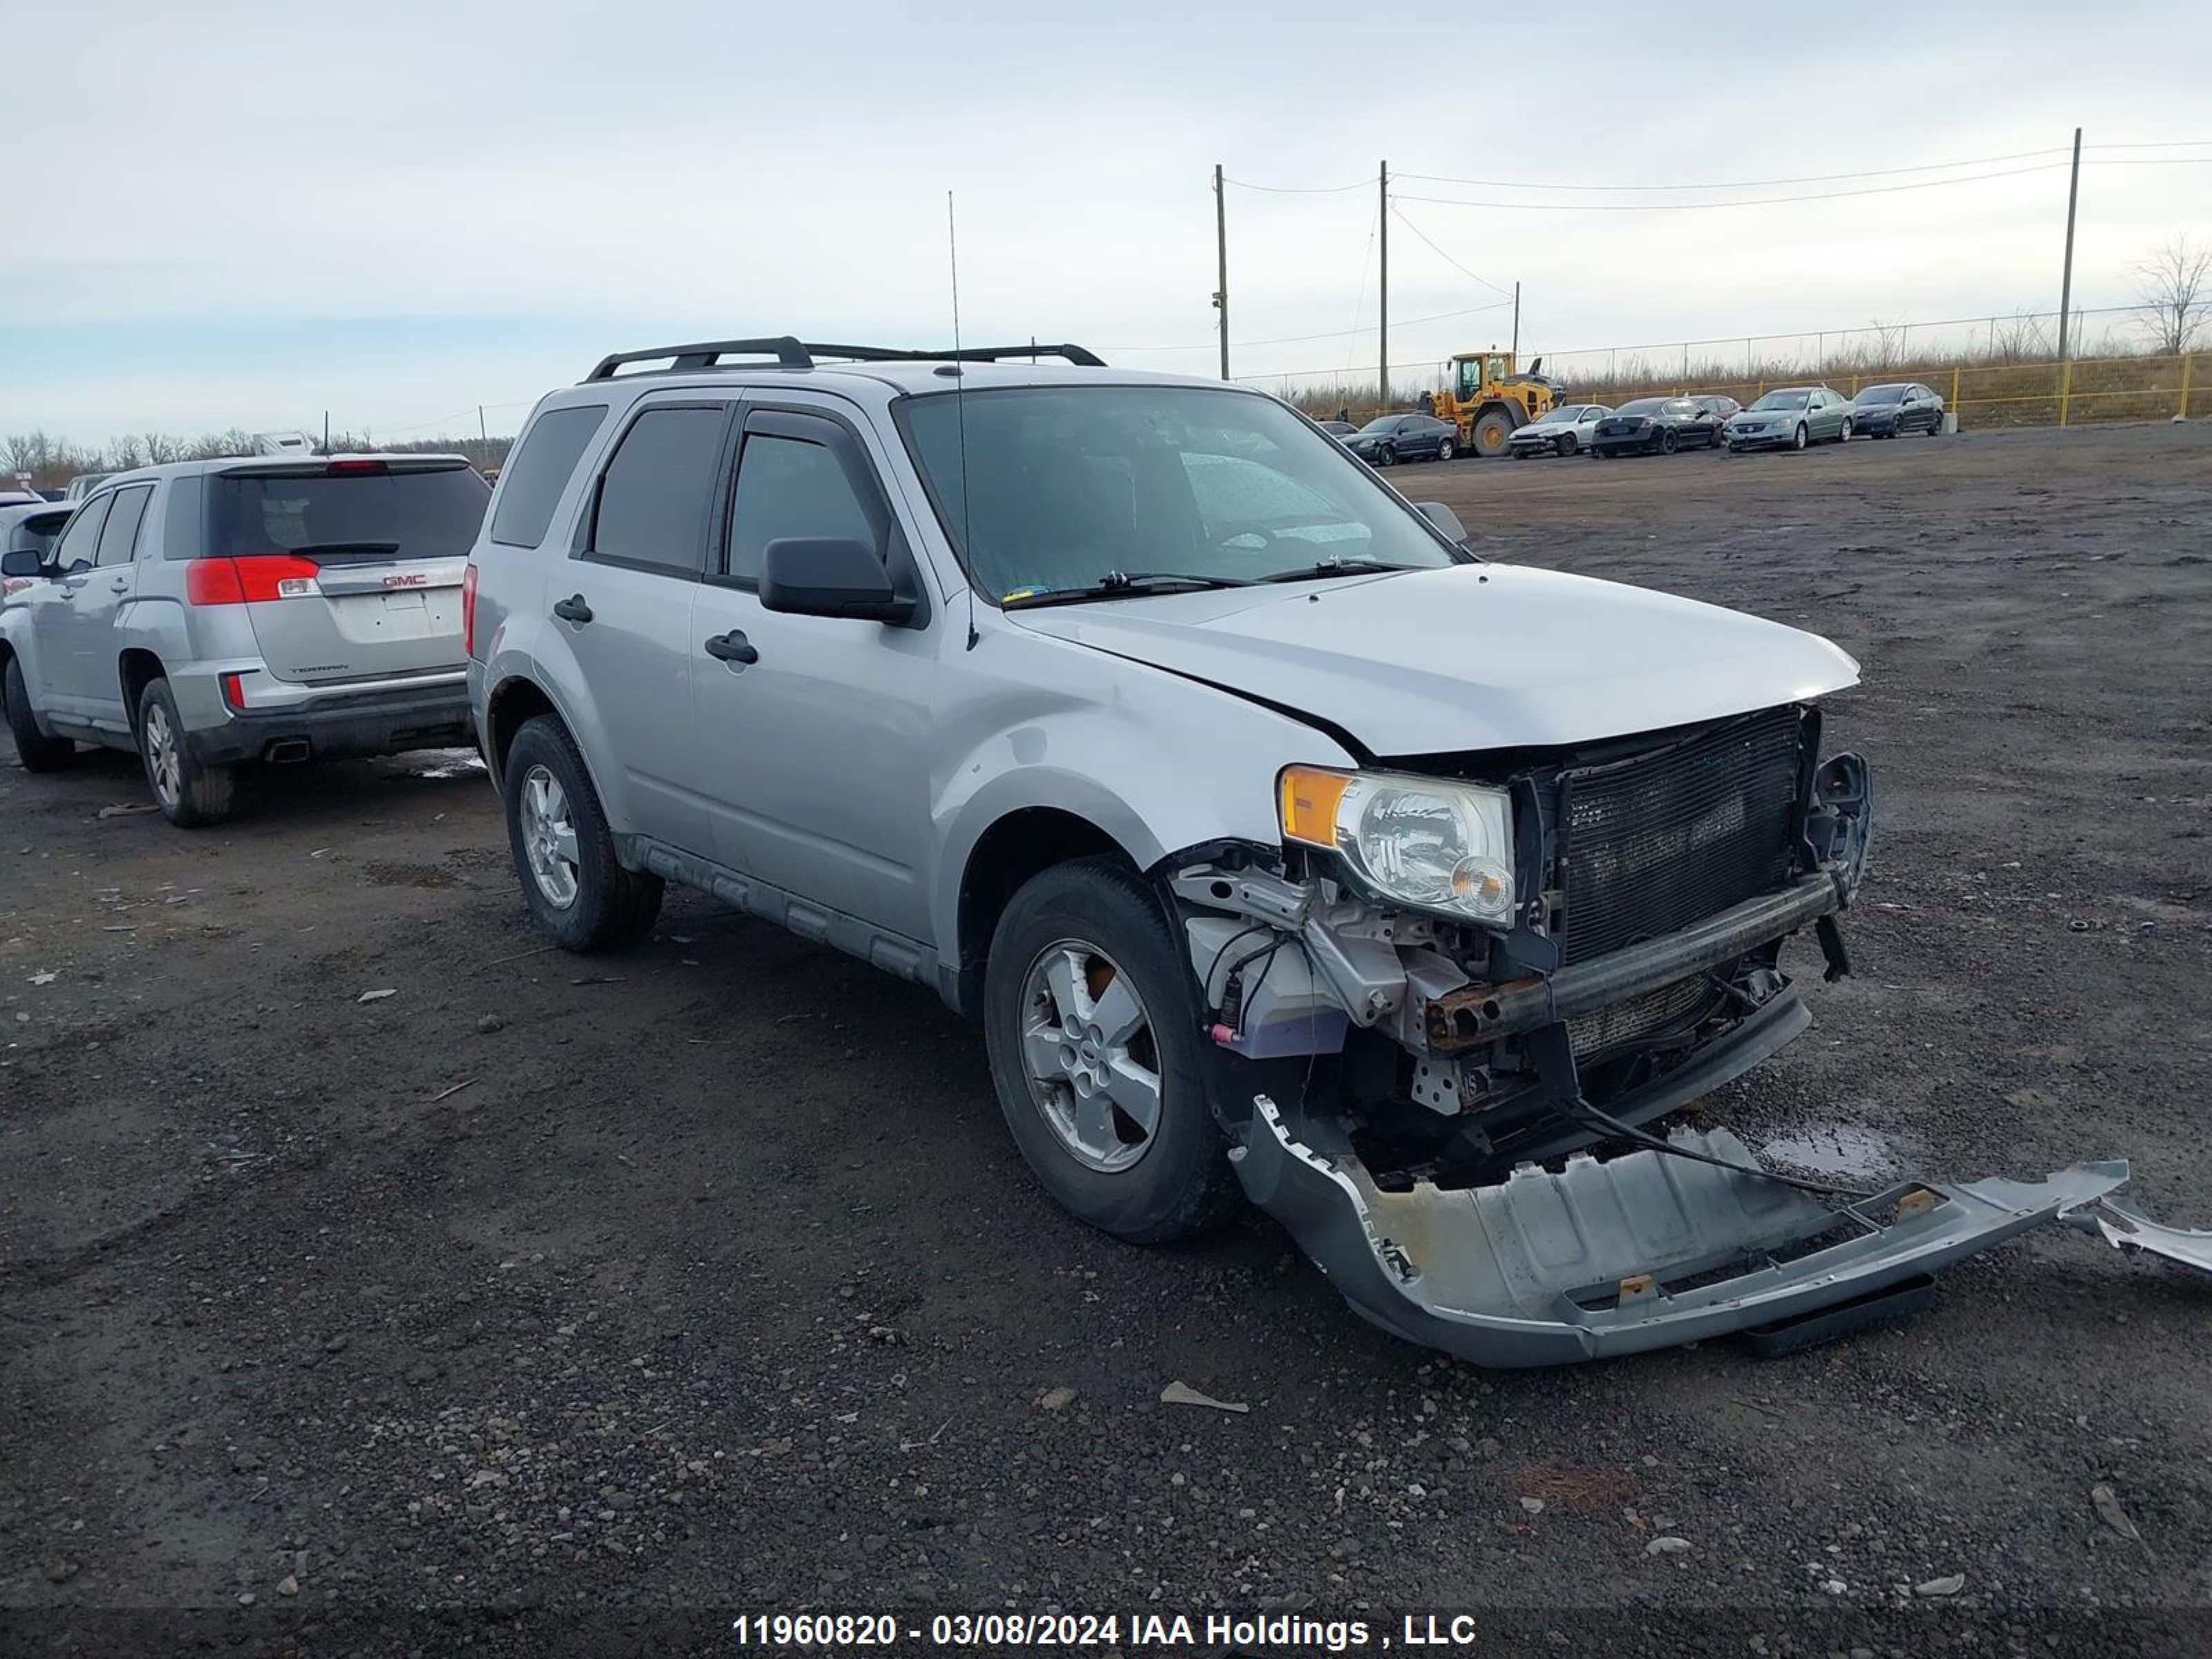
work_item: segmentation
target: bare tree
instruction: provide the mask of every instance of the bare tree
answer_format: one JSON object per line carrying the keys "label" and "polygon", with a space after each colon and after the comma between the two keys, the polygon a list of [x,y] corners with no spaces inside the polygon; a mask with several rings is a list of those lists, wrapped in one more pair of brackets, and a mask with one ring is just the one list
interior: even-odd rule
{"label": "bare tree", "polygon": [[2179,356],[2194,349],[2212,319],[2212,248],[2201,247],[2185,233],[2161,245],[2149,258],[2136,267],[2142,324],[2160,355]]}

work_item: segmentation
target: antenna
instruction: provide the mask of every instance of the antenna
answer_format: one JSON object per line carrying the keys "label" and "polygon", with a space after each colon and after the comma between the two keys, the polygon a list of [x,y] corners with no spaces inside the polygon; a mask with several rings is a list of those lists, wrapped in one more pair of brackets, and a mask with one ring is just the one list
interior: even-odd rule
{"label": "antenna", "polygon": [[962,505],[962,550],[968,566],[968,627],[965,650],[972,651],[979,642],[975,617],[975,563],[971,536],[972,517],[968,473],[964,420],[964,371],[959,361],[962,346],[957,279],[957,232],[953,191],[947,190],[947,216],[955,361],[951,366],[955,379],[956,417]]}

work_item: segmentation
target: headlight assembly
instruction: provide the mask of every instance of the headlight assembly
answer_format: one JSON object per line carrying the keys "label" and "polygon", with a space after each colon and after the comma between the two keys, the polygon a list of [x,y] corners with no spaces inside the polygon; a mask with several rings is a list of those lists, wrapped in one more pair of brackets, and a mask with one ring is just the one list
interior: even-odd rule
{"label": "headlight assembly", "polygon": [[1499,789],[1406,775],[1342,772],[1292,766],[1281,773],[1278,814],[1285,839],[1337,852],[1358,882],[1379,897],[1497,927],[1509,926],[1516,904],[1510,795]]}

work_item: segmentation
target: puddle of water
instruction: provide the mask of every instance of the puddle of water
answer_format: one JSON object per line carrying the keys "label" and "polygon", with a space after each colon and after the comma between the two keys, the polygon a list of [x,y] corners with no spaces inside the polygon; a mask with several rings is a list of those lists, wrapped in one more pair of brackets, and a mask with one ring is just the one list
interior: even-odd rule
{"label": "puddle of water", "polygon": [[1843,1123],[1820,1126],[1771,1139],[1760,1149],[1763,1160],[1821,1176],[1885,1176],[1897,1174],[1902,1168],[1902,1157],[1894,1143],[1880,1133],[1859,1125]]}
{"label": "puddle of water", "polygon": [[487,771],[483,762],[474,749],[427,751],[424,757],[426,763],[409,768],[411,775],[431,780],[447,780],[483,775]]}

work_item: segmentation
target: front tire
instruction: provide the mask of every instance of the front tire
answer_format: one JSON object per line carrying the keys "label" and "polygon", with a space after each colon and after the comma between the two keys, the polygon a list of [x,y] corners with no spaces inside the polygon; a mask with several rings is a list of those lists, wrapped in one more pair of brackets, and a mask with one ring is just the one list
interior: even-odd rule
{"label": "front tire", "polygon": [[1659,453],[1670,455],[1675,453],[1679,447],[1679,441],[1674,430],[1669,429],[1662,434],[1658,441]]}
{"label": "front tire", "polygon": [[1557,441],[1556,453],[1563,458],[1573,458],[1577,451],[1577,439],[1571,434],[1564,435]]}
{"label": "front tire", "polygon": [[1387,445],[1379,449],[1375,463],[1377,468],[1387,468],[1395,464],[1395,450]]}
{"label": "front tire", "polygon": [[205,764],[193,757],[167,678],[152,679],[141,692],[137,709],[138,748],[150,788],[163,816],[173,825],[187,829],[206,827],[224,822],[232,814],[234,790],[234,769],[230,766]]}
{"label": "front tire", "polygon": [[1474,426],[1472,435],[1473,452],[1480,459],[1493,458],[1506,448],[1514,429],[1512,420],[1503,411],[1494,409],[1481,416]]}
{"label": "front tire", "polygon": [[1441,462],[1448,462],[1455,459],[1455,450],[1453,440],[1448,436],[1440,440],[1435,459]]}
{"label": "front tire", "polygon": [[509,749],[502,773],[502,790],[511,852],[532,920],[554,943],[573,952],[588,953],[627,946],[643,939],[657,918],[665,890],[659,878],[625,869],[617,860],[611,831],[583,761],[567,730],[551,715],[541,715],[524,724]]}
{"label": "front tire", "polygon": [[35,775],[58,770],[72,758],[76,744],[69,738],[46,735],[40,731],[18,659],[9,657],[3,681],[0,681],[0,701],[4,701],[6,718],[20,758],[26,771]]}
{"label": "front tire", "polygon": [[1060,865],[1036,876],[1016,893],[996,927],[986,967],[982,1017],[994,1088],[1010,1134],[1039,1181],[1060,1206],[1087,1224],[1133,1243],[1162,1243],[1195,1234],[1217,1218],[1235,1192],[1232,1174],[1203,1076],[1198,1006],[1189,972],[1157,900],[1120,864],[1094,858]]}
{"label": "front tire", "polygon": [[1807,448],[1808,442],[1808,429],[1805,423],[1800,422],[1796,428],[1793,439],[1793,448],[1798,451],[1802,451]]}

